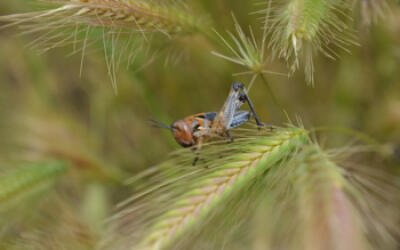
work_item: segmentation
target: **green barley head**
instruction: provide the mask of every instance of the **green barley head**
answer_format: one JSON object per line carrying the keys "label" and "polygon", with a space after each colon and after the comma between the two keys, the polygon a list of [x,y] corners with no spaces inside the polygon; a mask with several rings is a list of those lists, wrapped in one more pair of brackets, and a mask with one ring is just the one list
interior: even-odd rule
{"label": "green barley head", "polygon": [[267,56],[266,45],[267,33],[265,29],[262,38],[258,42],[255,36],[251,27],[249,29],[250,36],[247,36],[237,20],[233,17],[234,22],[236,31],[236,34],[228,32],[231,42],[225,39],[221,34],[217,33],[217,34],[225,46],[230,52],[230,55],[221,54],[221,53],[213,51],[214,55],[236,64],[244,67],[246,70],[242,72],[233,75],[253,75],[252,79],[250,82],[249,87],[250,89],[257,76],[264,74],[270,74],[285,75],[280,73],[274,72],[267,69],[267,62],[270,58]]}
{"label": "green barley head", "polygon": [[288,64],[292,72],[296,71],[298,68],[303,67],[305,72],[307,83],[314,84],[314,69],[313,58],[317,52],[321,52],[326,56],[333,59],[338,55],[337,48],[347,51],[346,47],[351,43],[355,43],[351,37],[351,31],[348,25],[349,18],[347,14],[349,10],[349,5],[347,1],[339,0],[328,0],[324,1],[316,0],[287,0],[279,3],[272,0],[272,4],[265,12],[271,17],[267,19],[270,24],[266,27],[269,31],[271,39],[269,43],[273,53],[273,58],[283,58]]}

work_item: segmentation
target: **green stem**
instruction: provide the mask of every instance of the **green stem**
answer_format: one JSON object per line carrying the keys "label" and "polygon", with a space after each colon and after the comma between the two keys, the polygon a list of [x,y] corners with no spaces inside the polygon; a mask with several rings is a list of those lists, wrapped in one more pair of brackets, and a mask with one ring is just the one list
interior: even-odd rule
{"label": "green stem", "polygon": [[259,74],[264,83],[267,88],[269,94],[271,98],[273,103],[277,106],[278,106],[280,113],[281,111],[282,118],[285,118],[286,116],[286,112],[284,108],[278,101],[274,94],[272,89],[265,77],[263,73],[261,73]]}

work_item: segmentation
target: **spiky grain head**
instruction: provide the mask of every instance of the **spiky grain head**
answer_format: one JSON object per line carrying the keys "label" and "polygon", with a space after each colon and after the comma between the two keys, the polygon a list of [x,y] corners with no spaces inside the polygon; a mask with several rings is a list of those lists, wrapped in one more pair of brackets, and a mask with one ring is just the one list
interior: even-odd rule
{"label": "spiky grain head", "polygon": [[[371,213],[363,208],[370,206],[364,203],[367,199],[348,177],[348,172],[333,161],[333,154],[324,151],[309,139],[306,131],[302,129],[280,129],[273,132],[242,129],[236,142],[228,145],[217,144],[205,147],[199,164],[194,168],[190,166],[194,156],[185,150],[177,152],[174,158],[134,179],[147,177],[151,184],[147,183],[135,196],[120,205],[121,211],[114,216],[112,230],[103,245],[108,249],[221,249],[242,249],[253,245],[255,249],[309,249],[352,250],[370,249],[376,246],[390,247],[386,238],[375,244],[370,241],[368,219]],[[387,226],[387,222],[374,220],[371,228]],[[384,204],[375,200],[374,204]]]}
{"label": "spiky grain head", "polygon": [[104,44],[105,55],[110,78],[116,91],[116,73],[122,59],[130,63],[137,53],[143,50],[143,44],[149,43],[151,36],[158,33],[163,34],[170,38],[175,35],[181,35],[198,32],[204,30],[205,20],[190,13],[188,9],[182,5],[172,1],[117,0],[62,0],[58,1],[48,0],[54,7],[46,10],[22,14],[17,14],[0,17],[0,21],[9,23],[2,26],[3,28],[16,25],[23,29],[23,34],[39,34],[29,45],[35,47],[39,45],[44,52],[50,49],[67,45],[73,45],[73,53],[82,52],[81,72],[83,65],[83,61],[86,49],[91,44],[101,40]]}
{"label": "spiky grain head", "polygon": [[[267,130],[259,132],[253,129],[247,132],[247,136],[237,139],[235,143],[224,145],[215,145],[207,147],[201,153],[202,159],[194,169],[191,165],[194,156],[189,152],[180,151],[176,158],[168,161],[157,169],[158,174],[153,177],[158,183],[123,204],[124,209],[113,218],[118,225],[114,234],[124,235],[121,240],[121,249],[129,247],[131,249],[163,249],[168,246],[174,249],[179,249],[183,239],[182,235],[190,234],[190,230],[212,218],[215,211],[225,202],[237,195],[242,196],[241,191],[245,192],[264,171],[287,155],[293,150],[307,141],[306,131],[294,128],[277,130],[272,133]],[[115,250],[115,243],[111,246]],[[115,242],[115,238],[111,241]]]}
{"label": "spiky grain head", "polygon": [[285,59],[293,72],[295,71],[303,64],[307,82],[313,84],[314,82],[314,69],[313,58],[316,52],[321,52],[328,57],[334,58],[338,55],[337,48],[347,51],[346,47],[351,43],[355,44],[349,24],[350,18],[347,13],[350,9],[349,2],[341,0],[329,0],[325,1],[313,0],[289,0],[278,3],[272,0],[273,4],[263,12],[271,18],[267,18],[270,25],[266,27],[269,31],[271,38],[269,45],[272,50],[274,58],[279,57]]}
{"label": "spiky grain head", "polygon": [[267,33],[265,28],[263,34],[261,41],[257,41],[251,27],[249,28],[250,36],[247,36],[238,22],[234,16],[233,17],[236,30],[236,35],[230,32],[228,34],[233,43],[228,42],[221,34],[217,33],[217,34],[223,43],[230,52],[231,55],[225,55],[218,52],[213,51],[212,54],[226,60],[242,66],[246,68],[246,71],[234,74],[235,75],[253,75],[249,85],[250,89],[257,76],[264,74],[274,74],[286,76],[284,74],[272,71],[267,69],[267,62],[268,58],[266,52],[266,45]]}

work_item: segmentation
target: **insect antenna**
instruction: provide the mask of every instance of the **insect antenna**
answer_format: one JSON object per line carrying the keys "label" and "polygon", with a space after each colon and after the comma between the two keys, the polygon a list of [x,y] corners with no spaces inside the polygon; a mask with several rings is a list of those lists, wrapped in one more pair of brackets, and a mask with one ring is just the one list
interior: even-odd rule
{"label": "insect antenna", "polygon": [[171,126],[168,125],[164,123],[159,121],[152,118],[149,118],[150,121],[154,123],[153,124],[154,127],[163,128],[171,129]]}

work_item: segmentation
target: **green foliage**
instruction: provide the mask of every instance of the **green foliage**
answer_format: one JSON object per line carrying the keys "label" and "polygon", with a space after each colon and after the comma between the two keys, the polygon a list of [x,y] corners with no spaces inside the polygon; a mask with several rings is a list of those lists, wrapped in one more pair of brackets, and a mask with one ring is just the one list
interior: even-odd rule
{"label": "green foliage", "polygon": [[[44,188],[51,188],[50,184],[54,183],[57,178],[64,173],[66,169],[66,165],[63,163],[56,162],[54,163],[39,163],[31,164],[21,167],[12,170],[7,173],[3,173],[3,174],[0,178],[0,201],[1,207],[10,202],[16,199],[26,198],[27,194],[31,195],[40,190]],[[17,201],[21,203],[21,200]]]}
{"label": "green foliage", "polygon": [[[6,249],[218,249],[325,249],[329,250],[398,249],[400,240],[398,232],[400,198],[398,159],[400,131],[399,40],[400,8],[393,1],[375,0],[346,1],[342,0],[304,0],[264,1],[254,6],[252,1],[220,1],[86,0],[43,1],[39,7],[22,0],[0,2],[0,196],[0,247]],[[178,147],[169,131],[150,127],[148,116],[169,123],[191,114],[220,110],[233,81],[244,82],[261,121],[277,125],[274,130],[256,128],[252,123],[230,130],[236,141],[229,143],[223,138],[216,138],[202,147],[198,164],[191,166],[195,155],[191,149],[172,150]],[[292,117],[298,117],[303,126],[281,126]],[[314,83],[314,88],[308,88],[304,83]],[[305,77],[296,72],[304,68]]]}

